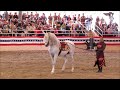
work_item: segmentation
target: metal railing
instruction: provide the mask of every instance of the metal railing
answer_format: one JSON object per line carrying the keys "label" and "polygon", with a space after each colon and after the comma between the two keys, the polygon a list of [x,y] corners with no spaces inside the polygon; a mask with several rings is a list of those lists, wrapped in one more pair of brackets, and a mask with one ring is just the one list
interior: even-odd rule
{"label": "metal railing", "polygon": [[[98,25],[95,24],[95,31],[101,36],[103,36],[103,32]],[[100,34],[100,32],[101,32],[101,33]]]}
{"label": "metal railing", "polygon": [[[0,35],[1,36],[11,36],[12,37],[17,36],[15,37],[20,36],[25,36],[23,37],[32,36],[43,36],[45,32],[49,31],[56,34],[58,36],[87,36],[87,34],[85,33],[88,33],[82,30],[34,30],[31,32],[32,31],[20,30],[14,30],[16,31],[12,30],[11,32],[6,31],[8,30],[3,30],[2,28]],[[96,29],[97,33],[98,33],[102,36],[111,36],[120,37],[120,32],[115,33],[111,34],[105,34],[105,32],[101,31],[103,33],[101,33],[97,30]],[[22,33],[19,33],[20,32]]]}
{"label": "metal railing", "polygon": [[[69,36],[85,36],[85,32],[81,30],[35,30],[31,31],[21,30],[13,30],[10,32],[6,31],[8,30],[3,30],[2,28],[0,35],[1,36],[12,36],[10,37],[17,36],[43,36],[45,32],[48,32],[49,31],[56,34],[57,35],[64,36],[62,35]],[[20,32],[22,33],[19,33]]]}
{"label": "metal railing", "polygon": [[113,30],[113,33],[108,33],[107,35],[105,30],[104,32],[102,29],[101,30],[99,26],[95,25],[96,28],[98,28],[94,30],[101,36],[113,36],[120,37],[120,31],[116,31],[115,33]]}
{"label": "metal railing", "polygon": [[85,30],[85,35],[88,35],[87,30],[87,29],[83,24],[79,23],[83,28],[85,28],[85,29],[84,32]]}
{"label": "metal railing", "polygon": [[120,37],[120,32],[118,31],[117,33],[105,34],[105,32],[103,32],[103,36],[111,36]]}

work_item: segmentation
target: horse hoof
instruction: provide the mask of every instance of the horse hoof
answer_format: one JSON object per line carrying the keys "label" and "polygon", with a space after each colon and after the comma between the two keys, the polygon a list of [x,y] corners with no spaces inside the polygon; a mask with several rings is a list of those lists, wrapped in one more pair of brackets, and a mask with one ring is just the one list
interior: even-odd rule
{"label": "horse hoof", "polygon": [[71,70],[71,72],[74,72],[74,70]]}
{"label": "horse hoof", "polygon": [[54,74],[54,72],[51,72],[51,74]]}
{"label": "horse hoof", "polygon": [[74,72],[74,69],[72,69],[71,72]]}
{"label": "horse hoof", "polygon": [[64,72],[64,70],[61,71]]}

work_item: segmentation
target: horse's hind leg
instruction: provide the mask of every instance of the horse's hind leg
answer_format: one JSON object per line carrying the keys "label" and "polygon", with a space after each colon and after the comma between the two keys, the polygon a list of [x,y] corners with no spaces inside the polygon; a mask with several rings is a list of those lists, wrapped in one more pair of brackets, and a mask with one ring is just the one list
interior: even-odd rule
{"label": "horse's hind leg", "polygon": [[64,56],[64,63],[62,67],[62,71],[66,70],[65,69],[66,62],[69,60],[65,57],[67,56]]}
{"label": "horse's hind leg", "polygon": [[71,60],[72,67],[71,72],[74,72],[74,59],[73,55],[71,55],[72,61]]}

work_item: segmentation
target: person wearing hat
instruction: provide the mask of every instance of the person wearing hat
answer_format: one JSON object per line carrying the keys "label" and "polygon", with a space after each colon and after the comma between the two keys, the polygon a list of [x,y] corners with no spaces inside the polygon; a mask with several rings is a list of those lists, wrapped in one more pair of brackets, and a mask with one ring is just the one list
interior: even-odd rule
{"label": "person wearing hat", "polygon": [[106,47],[106,45],[103,39],[103,37],[100,37],[100,41],[98,42],[96,46],[97,46],[96,49],[96,58],[97,60],[95,62],[94,68],[97,64],[98,66],[98,72],[102,72],[102,69],[103,65],[106,66],[105,63],[104,55],[104,51]]}

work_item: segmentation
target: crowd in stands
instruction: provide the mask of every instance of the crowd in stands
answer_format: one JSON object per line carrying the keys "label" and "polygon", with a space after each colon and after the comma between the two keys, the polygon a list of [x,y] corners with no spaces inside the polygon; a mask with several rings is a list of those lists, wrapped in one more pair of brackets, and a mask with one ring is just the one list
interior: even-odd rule
{"label": "crowd in stands", "polygon": [[[101,19],[98,17],[96,18],[96,25],[97,25],[95,28],[99,28],[99,32],[104,34],[104,36],[114,36],[114,35],[117,35],[120,32],[118,31],[118,24],[116,22],[115,23],[113,23],[113,20],[114,20],[113,14],[110,14],[109,19],[110,19],[110,21],[108,25],[104,19],[104,18],[102,18]],[[97,27],[97,26],[99,26]]]}
{"label": "crowd in stands", "polygon": [[[50,15],[47,17],[44,12],[42,15],[38,15],[40,14],[36,12],[34,15],[32,11],[30,14],[28,12],[24,13],[23,12],[21,18],[20,16],[16,11],[14,14],[6,12],[4,14],[0,15],[0,33],[9,33],[8,35],[10,36],[12,35],[11,33],[14,33],[14,36],[28,35],[29,36],[42,36],[43,34],[42,32],[46,30],[51,30],[49,31],[56,33],[54,34],[62,36],[60,35],[68,36],[66,35],[73,36],[85,36],[88,31],[92,29],[91,27],[92,21],[93,20],[92,16],[85,16],[84,13],[81,15],[80,14],[76,15],[76,14],[71,17],[70,15],[65,15],[62,17],[59,12],[58,16],[55,12],[54,15],[51,15],[51,12]],[[98,16],[96,19],[96,25],[97,25],[106,33],[114,33],[118,30],[117,27],[118,25],[116,23],[112,24],[111,23],[108,25],[106,24],[104,19],[102,18],[101,20]],[[35,33],[39,33],[40,34],[35,34]],[[29,33],[31,34],[28,34]],[[69,33],[71,34],[68,34]],[[1,35],[3,34],[0,34]]]}

